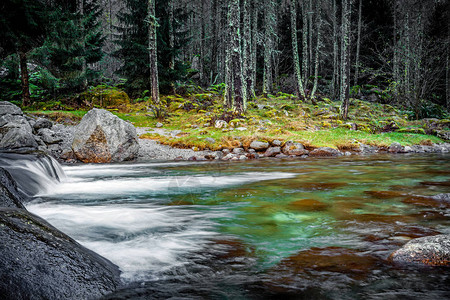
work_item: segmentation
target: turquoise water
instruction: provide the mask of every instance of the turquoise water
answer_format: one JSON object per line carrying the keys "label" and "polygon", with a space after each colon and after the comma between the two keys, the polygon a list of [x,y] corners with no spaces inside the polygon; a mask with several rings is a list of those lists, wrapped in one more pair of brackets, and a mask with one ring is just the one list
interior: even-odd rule
{"label": "turquoise water", "polygon": [[60,183],[41,191],[28,208],[87,247],[110,259],[121,268],[124,287],[111,298],[146,299],[150,298],[237,299],[291,298],[296,299],[432,299],[447,297],[450,292],[450,273],[448,269],[407,269],[391,265],[387,259],[390,254],[412,238],[450,232],[450,206],[432,201],[425,197],[450,192],[450,155],[378,155],[322,159],[292,160],[265,160],[231,163],[195,163],[185,162],[62,166],[67,177]]}

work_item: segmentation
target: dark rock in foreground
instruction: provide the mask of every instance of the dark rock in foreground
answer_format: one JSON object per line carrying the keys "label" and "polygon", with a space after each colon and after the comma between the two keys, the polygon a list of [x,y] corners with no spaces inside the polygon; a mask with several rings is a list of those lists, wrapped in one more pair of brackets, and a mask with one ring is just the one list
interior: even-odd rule
{"label": "dark rock in foreground", "polygon": [[443,235],[438,235],[419,238],[411,240],[401,248],[392,253],[388,259],[394,263],[404,265],[427,266],[450,266],[450,234],[441,234]]}
{"label": "dark rock in foreground", "polygon": [[16,183],[11,176],[11,174],[3,168],[0,167],[0,207],[25,208],[22,203],[25,203],[27,197],[17,189]]}
{"label": "dark rock in foreground", "polygon": [[118,287],[120,280],[118,267],[104,258],[80,245],[72,239],[56,229],[42,219],[22,209],[6,208],[0,208],[0,294],[2,299],[89,299],[98,298],[113,291]]}

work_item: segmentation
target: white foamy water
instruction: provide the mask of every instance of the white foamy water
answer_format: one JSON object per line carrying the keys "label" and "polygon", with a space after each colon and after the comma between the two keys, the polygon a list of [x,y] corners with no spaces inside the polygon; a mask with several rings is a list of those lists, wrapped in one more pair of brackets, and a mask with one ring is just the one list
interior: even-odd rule
{"label": "white foamy water", "polygon": [[38,204],[32,204],[27,208],[32,212],[42,217],[59,229],[75,239],[83,245],[107,258],[120,267],[124,280],[140,280],[151,279],[173,268],[180,267],[187,263],[182,257],[190,253],[201,250],[210,238],[215,237],[214,224],[209,218],[221,216],[224,212],[210,213],[200,213],[193,210],[168,207],[160,207],[152,205],[133,205],[87,206],[42,203]]}
{"label": "white foamy water", "polygon": [[[71,177],[54,187],[51,191],[45,190],[37,196],[50,196],[52,197],[71,194],[81,195],[86,194],[113,195],[124,195],[150,193],[162,193],[177,194],[185,192],[186,190],[210,188],[218,188],[266,180],[288,178],[292,178],[298,174],[292,173],[288,173],[276,172],[272,173],[256,172],[236,174],[225,176],[205,176],[201,175],[191,176],[176,176],[154,177],[124,177],[116,178],[121,174],[115,174],[114,171],[112,177],[102,178],[98,180],[94,180],[90,178],[76,177]],[[123,174],[130,175],[127,170]],[[105,170],[103,175],[107,174]]]}
{"label": "white foamy water", "polygon": [[42,191],[39,195],[50,202],[36,202],[29,204],[28,209],[47,220],[53,225],[75,239],[83,245],[107,258],[120,267],[124,280],[146,280],[164,277],[167,273],[178,272],[193,262],[186,257],[194,255],[199,256],[218,233],[214,219],[232,217],[230,211],[212,207],[202,211],[193,206],[166,206],[167,200],[161,199],[161,195],[174,195],[180,195],[239,185],[254,182],[295,177],[296,173],[272,172],[244,172],[214,176],[203,173],[191,175],[187,172],[174,171],[170,169],[173,165],[182,166],[178,163],[157,163],[155,164],[135,164],[65,166],[66,179],[53,187]]}

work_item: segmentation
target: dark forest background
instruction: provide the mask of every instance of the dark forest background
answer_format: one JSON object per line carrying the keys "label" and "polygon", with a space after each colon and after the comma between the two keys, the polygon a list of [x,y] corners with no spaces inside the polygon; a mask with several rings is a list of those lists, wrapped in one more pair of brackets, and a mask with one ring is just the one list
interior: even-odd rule
{"label": "dark forest background", "polygon": [[[19,101],[26,106],[36,102],[57,99],[68,101],[80,93],[98,85],[114,86],[124,90],[134,99],[141,98],[153,88],[152,76],[158,76],[157,89],[163,94],[183,94],[195,89],[212,89],[223,92],[226,104],[244,111],[247,99],[279,93],[295,94],[300,100],[311,101],[322,96],[345,103],[351,97],[400,106],[411,113],[411,118],[438,117],[450,109],[449,57],[450,51],[450,3],[445,0],[236,0],[229,1],[203,0],[2,0],[0,6],[0,100]],[[151,47],[156,49],[157,71],[152,66]],[[152,41],[152,29],[156,30],[156,40]]]}

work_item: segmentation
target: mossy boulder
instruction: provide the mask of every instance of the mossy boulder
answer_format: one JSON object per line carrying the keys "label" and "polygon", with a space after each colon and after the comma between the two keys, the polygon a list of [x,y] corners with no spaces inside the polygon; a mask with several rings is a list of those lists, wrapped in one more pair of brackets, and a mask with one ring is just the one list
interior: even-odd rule
{"label": "mossy boulder", "polygon": [[79,95],[79,101],[81,101],[81,104],[91,108],[93,107],[110,108],[123,108],[131,103],[127,93],[117,88],[104,86],[99,86],[92,88]]}

